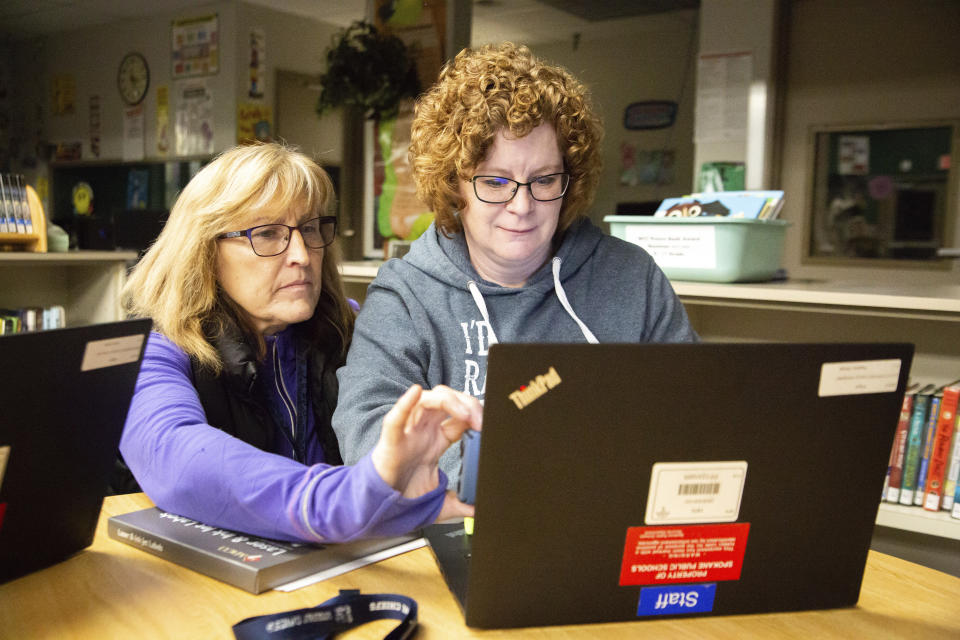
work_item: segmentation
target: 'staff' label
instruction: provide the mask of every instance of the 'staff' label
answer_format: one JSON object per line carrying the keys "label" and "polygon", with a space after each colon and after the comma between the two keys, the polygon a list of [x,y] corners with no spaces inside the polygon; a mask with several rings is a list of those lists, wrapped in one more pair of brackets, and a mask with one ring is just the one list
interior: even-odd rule
{"label": "'staff' label", "polygon": [[627,534],[619,584],[623,586],[711,582],[739,579],[749,532],[749,523],[654,527],[629,527]]}
{"label": "'staff' label", "polygon": [[638,616],[673,615],[708,612],[712,612],[716,590],[716,583],[675,586],[645,587],[641,589],[637,613]]}

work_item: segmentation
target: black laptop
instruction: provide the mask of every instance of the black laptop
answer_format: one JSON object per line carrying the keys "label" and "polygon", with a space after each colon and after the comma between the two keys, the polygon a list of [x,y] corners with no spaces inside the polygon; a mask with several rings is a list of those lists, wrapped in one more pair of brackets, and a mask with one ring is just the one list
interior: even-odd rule
{"label": "black laptop", "polygon": [[88,546],[92,541],[139,369],[151,321],[141,319],[0,337],[0,371],[4,371],[0,389],[0,583],[53,564]]}
{"label": "black laptop", "polygon": [[424,533],[470,627],[495,628],[833,608],[856,605],[913,349],[910,344],[703,344],[657,345],[493,345],[489,355],[473,536],[465,535],[462,524],[429,526]]}

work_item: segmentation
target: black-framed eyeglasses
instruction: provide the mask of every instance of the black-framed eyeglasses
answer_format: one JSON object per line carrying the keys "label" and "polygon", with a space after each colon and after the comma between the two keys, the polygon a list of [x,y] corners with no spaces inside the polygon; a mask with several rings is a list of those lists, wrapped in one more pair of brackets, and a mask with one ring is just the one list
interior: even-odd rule
{"label": "black-framed eyeglasses", "polygon": [[255,226],[245,230],[226,232],[216,237],[220,239],[246,236],[249,241],[254,252],[260,257],[269,257],[278,255],[286,251],[294,230],[298,230],[306,247],[312,249],[318,249],[328,246],[334,241],[336,234],[337,220],[335,216],[322,216],[305,221],[296,227],[280,223],[267,224]]}
{"label": "black-framed eyeglasses", "polygon": [[471,180],[476,197],[482,202],[494,204],[506,203],[513,199],[520,187],[528,186],[532,199],[543,202],[559,199],[564,195],[569,183],[569,174],[561,172],[534,177],[526,183],[499,176],[479,175],[473,176]]}

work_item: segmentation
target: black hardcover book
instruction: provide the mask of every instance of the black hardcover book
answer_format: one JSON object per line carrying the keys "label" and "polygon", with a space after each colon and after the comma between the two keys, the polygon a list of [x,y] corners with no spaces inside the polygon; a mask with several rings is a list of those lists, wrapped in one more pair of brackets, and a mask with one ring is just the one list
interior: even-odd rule
{"label": "black hardcover book", "polygon": [[413,540],[415,535],[364,540],[350,543],[322,545],[301,544],[267,539],[215,527],[153,507],[112,517],[108,521],[108,534],[112,538],[255,594]]}

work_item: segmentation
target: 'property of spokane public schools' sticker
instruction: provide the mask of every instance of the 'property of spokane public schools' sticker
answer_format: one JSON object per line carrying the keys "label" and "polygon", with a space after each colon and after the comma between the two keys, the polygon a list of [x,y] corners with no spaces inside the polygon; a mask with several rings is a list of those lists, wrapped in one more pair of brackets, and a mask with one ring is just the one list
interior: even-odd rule
{"label": "'property of spokane public schools' sticker", "polygon": [[619,584],[623,586],[634,585],[667,584],[739,580],[750,527],[749,523],[699,525],[676,527],[628,527]]}
{"label": "'property of spokane public schools' sticker", "polygon": [[818,391],[819,397],[894,392],[897,388],[902,363],[900,359],[857,361],[824,363],[821,367],[821,372]]}
{"label": "'property of spokane public schools' sticker", "polygon": [[80,371],[86,371],[135,362],[139,358],[144,337],[141,333],[127,336],[91,341],[86,344]]}
{"label": "'property of spokane public schools' sticker", "polygon": [[738,518],[747,469],[747,461],[718,461],[706,462],[654,463],[652,470],[644,524],[680,524],[718,522],[735,522]]}

